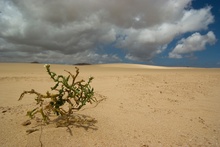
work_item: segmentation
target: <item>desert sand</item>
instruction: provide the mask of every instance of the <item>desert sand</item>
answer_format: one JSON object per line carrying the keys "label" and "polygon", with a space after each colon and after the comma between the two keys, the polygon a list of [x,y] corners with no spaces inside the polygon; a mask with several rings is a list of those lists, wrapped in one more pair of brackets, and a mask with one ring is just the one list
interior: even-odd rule
{"label": "desert sand", "polygon": [[[95,95],[96,99],[101,101],[98,105],[94,104],[89,104],[82,110],[74,114],[84,119],[92,120],[80,124],[80,122],[66,127],[56,127],[56,119],[54,118],[49,125],[41,125],[35,119],[31,120],[31,124],[27,126],[21,126],[23,122],[29,119],[26,115],[26,111],[35,107],[34,95],[26,95],[22,101],[18,101],[20,94],[25,90],[29,90],[34,89],[39,92],[44,93],[52,87],[53,83],[42,64],[1,63],[0,64],[0,146],[3,147],[36,147],[41,146],[48,147],[52,146],[57,147],[63,146],[68,147],[101,147],[105,146],[120,147],[131,147],[184,146],[220,146],[220,69],[208,68],[191,68],[163,67],[129,64],[106,64],[83,66],[78,66],[80,70],[79,78],[88,79],[91,75],[95,78],[92,83],[95,90]],[[51,65],[51,70],[59,74],[65,74],[64,69],[69,71],[75,74],[75,69],[73,65]],[[29,129],[36,129],[36,131],[29,134],[25,131]]]}

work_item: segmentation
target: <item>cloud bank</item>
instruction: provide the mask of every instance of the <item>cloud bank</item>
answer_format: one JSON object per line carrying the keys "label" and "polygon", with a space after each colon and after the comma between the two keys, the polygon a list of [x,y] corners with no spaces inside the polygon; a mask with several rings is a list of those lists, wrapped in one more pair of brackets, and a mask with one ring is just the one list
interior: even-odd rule
{"label": "cloud bank", "polygon": [[[204,50],[206,42],[211,44],[215,42],[215,35],[210,31],[205,37],[195,32],[208,29],[208,25],[214,22],[214,18],[211,12],[211,7],[208,6],[197,10],[191,7],[191,0],[136,0],[137,1],[129,0],[71,0],[55,0],[51,1],[43,0],[1,0],[0,5],[1,10],[0,17],[0,61],[36,61],[58,63],[67,63],[86,62],[95,63],[120,62],[124,59],[135,61],[146,61],[150,60],[167,49],[167,45],[176,38],[187,33],[196,33],[189,38],[181,40],[179,43],[169,55],[172,58],[180,58],[184,54],[190,52],[188,40],[194,40],[195,36],[199,37],[206,40],[203,46],[193,45],[194,49],[190,51]],[[121,50],[126,54],[122,57],[116,53],[112,52],[111,54],[103,53],[103,50],[111,50],[111,47]],[[178,49],[181,44],[188,49]]]}
{"label": "cloud bank", "polygon": [[208,44],[212,45],[217,41],[213,32],[211,31],[206,34],[207,35],[202,35],[199,33],[195,33],[190,36],[189,37],[185,39],[186,38],[181,39],[173,50],[173,51],[169,53],[169,57],[172,58],[180,58],[184,57],[181,55],[185,54],[194,53],[192,52],[200,51],[204,50],[206,45]]}

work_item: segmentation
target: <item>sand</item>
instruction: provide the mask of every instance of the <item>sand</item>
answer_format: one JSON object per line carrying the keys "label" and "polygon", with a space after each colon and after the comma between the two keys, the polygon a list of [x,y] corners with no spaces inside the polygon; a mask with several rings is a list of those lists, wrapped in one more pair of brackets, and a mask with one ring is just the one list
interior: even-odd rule
{"label": "sand", "polygon": [[[110,146],[115,147],[117,146],[122,147],[126,146],[130,147],[181,146],[220,146],[220,69],[202,68],[178,68],[150,66],[130,64],[110,64],[83,66],[78,66],[80,70],[79,78],[88,79],[90,75],[95,77],[92,84],[95,90],[95,95],[98,100],[102,100],[97,106],[94,104],[88,105],[81,111],[74,114],[86,120],[95,120],[85,123],[80,123],[73,124],[67,127],[56,127],[56,119],[48,125],[40,125],[35,119],[31,120],[31,124],[27,126],[21,126],[23,122],[29,119],[26,115],[26,111],[35,107],[34,95],[26,95],[22,101],[18,101],[20,94],[25,90],[35,89],[37,91],[44,93],[53,85],[42,64],[0,63],[0,146],[5,147],[24,146],[31,147],[43,146],[48,147],[53,146],[78,147],[93,146],[97,147]],[[51,69],[58,74],[66,74],[63,70],[65,69],[75,73],[74,65],[51,65]],[[25,131],[29,129],[35,129],[38,130],[29,134]]]}

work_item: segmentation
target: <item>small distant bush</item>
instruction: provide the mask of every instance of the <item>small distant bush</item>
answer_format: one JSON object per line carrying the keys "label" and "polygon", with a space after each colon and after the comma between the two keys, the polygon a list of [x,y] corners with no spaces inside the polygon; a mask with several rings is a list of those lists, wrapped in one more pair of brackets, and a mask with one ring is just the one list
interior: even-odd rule
{"label": "small distant bush", "polygon": [[[75,67],[76,71],[75,75],[74,75],[68,71],[64,70],[68,73],[68,76],[58,75],[50,70],[50,65],[46,64],[45,66],[48,74],[49,74],[50,78],[55,82],[55,86],[51,87],[51,92],[47,91],[46,94],[42,94],[38,92],[33,89],[29,91],[24,91],[20,96],[19,100],[20,100],[27,94],[32,94],[36,95],[35,101],[37,106],[33,109],[29,111],[27,111],[27,115],[32,119],[34,118],[37,113],[40,113],[44,122],[49,123],[50,119],[50,113],[52,112],[57,115],[59,116],[63,116],[68,119],[73,112],[73,111],[77,111],[79,110],[88,103],[91,103],[96,101],[95,97],[94,96],[94,90],[91,86],[90,83],[92,82],[93,78],[94,77],[90,77],[86,83],[84,80],[77,81],[76,79],[79,74],[79,68]],[[68,104],[68,108],[66,108],[67,106]]]}

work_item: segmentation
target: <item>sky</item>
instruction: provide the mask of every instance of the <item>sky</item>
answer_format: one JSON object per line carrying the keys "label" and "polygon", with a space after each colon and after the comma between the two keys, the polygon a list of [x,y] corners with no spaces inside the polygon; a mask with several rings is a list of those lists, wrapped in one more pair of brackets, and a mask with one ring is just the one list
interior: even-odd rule
{"label": "sky", "polygon": [[88,63],[94,64],[103,63],[129,63],[146,64],[164,66],[181,66],[204,67],[220,67],[220,28],[220,0],[36,0],[0,0],[0,62],[32,62],[65,64]]}

